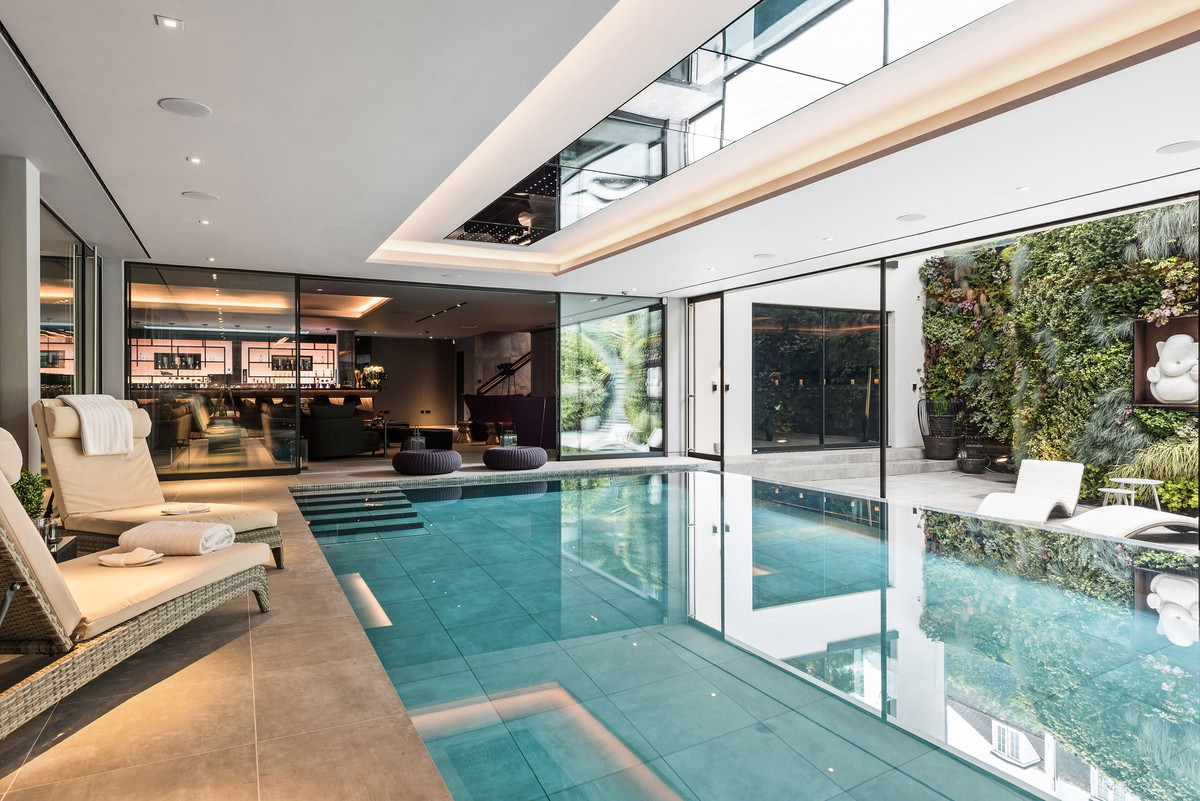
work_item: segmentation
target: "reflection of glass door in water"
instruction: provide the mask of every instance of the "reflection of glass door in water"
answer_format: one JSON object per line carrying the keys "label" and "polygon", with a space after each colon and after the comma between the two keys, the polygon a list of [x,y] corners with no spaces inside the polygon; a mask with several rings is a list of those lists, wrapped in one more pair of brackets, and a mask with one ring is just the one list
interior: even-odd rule
{"label": "reflection of glass door in water", "polygon": [[720,296],[688,302],[687,422],[687,447],[689,455],[703,457],[718,458],[722,451],[722,414],[725,386],[722,365],[722,336],[723,302]]}

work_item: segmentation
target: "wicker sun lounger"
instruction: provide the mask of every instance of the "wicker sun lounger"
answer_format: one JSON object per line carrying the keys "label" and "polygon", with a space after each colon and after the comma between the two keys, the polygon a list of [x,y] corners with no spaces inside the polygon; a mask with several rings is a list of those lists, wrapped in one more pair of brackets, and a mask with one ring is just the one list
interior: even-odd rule
{"label": "wicker sun lounger", "polygon": [[[75,535],[78,553],[85,553],[115,547],[121,533],[141,523],[163,519],[163,510],[167,507],[146,441],[151,429],[150,416],[133,401],[121,401],[130,411],[133,424],[133,451],[128,454],[84,456],[80,439],[79,418],[74,409],[57,399],[42,399],[31,407],[54,492],[54,514],[62,519],[66,535]],[[176,516],[170,519],[228,523],[233,529],[238,543],[265,543],[271,548],[277,568],[283,568],[282,538],[276,512],[262,507],[212,503],[209,511]]]}
{"label": "wicker sun lounger", "polygon": [[152,642],[219,605],[252,591],[262,612],[270,610],[265,567],[269,553],[265,544],[242,544],[201,556],[168,557],[162,564],[129,569],[102,567],[95,553],[57,565],[9,485],[19,476],[21,460],[18,447],[8,432],[0,429],[0,563],[0,653],[50,655],[54,660],[0,693],[0,738],[4,737],[61,699]]}

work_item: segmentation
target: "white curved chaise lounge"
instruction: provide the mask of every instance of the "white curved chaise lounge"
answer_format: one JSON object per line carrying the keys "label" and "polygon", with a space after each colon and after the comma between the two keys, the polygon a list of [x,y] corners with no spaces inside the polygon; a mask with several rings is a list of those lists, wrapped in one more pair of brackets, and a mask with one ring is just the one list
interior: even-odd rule
{"label": "white curved chaise lounge", "polygon": [[1185,516],[1142,507],[1113,505],[1087,511],[1061,524],[1065,527],[1095,534],[1120,537],[1134,537],[1144,534],[1151,534],[1161,529],[1171,533],[1200,535],[1200,520]]}
{"label": "white curved chaise lounge", "polygon": [[984,498],[976,513],[980,515],[1011,521],[1045,523],[1056,510],[1068,517],[1073,514],[1078,502],[1084,466],[1080,463],[1057,461],[1025,459],[1020,464],[1015,491],[991,493]]}
{"label": "white curved chaise lounge", "polygon": [[[139,524],[161,519],[166,504],[146,441],[151,429],[150,416],[133,401],[123,400],[118,402],[127,408],[132,418],[133,448],[129,454],[84,455],[78,413],[59,399],[42,399],[33,405],[32,410],[53,490],[54,514],[62,519],[66,534],[75,535],[80,553],[113,547],[123,532]],[[208,511],[174,516],[170,519],[229,524],[234,529],[236,542],[263,542],[271,548],[277,567],[283,568],[283,544],[276,511],[262,507],[213,503]]]}

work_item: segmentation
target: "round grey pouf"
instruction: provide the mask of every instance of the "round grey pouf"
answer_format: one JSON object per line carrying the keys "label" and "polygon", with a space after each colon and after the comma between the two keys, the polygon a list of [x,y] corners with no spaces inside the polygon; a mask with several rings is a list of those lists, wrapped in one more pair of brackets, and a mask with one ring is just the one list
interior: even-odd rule
{"label": "round grey pouf", "polygon": [[452,450],[413,450],[397,452],[393,458],[392,463],[393,467],[397,472],[408,475],[433,475],[449,473],[454,471],[461,467],[462,461],[460,454]]}
{"label": "round grey pouf", "polygon": [[500,470],[526,470],[535,469],[546,464],[547,460],[547,454],[545,450],[536,446],[510,446],[508,447],[496,447],[488,449],[483,452],[483,460],[485,465],[490,468]]}

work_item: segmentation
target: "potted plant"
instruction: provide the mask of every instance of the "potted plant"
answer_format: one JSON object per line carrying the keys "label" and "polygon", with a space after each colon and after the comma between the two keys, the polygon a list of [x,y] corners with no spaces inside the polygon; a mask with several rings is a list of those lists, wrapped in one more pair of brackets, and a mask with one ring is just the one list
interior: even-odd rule
{"label": "potted plant", "polygon": [[42,517],[44,499],[46,487],[46,481],[41,477],[23,468],[17,482],[12,485],[13,490],[28,515],[35,520]]}

